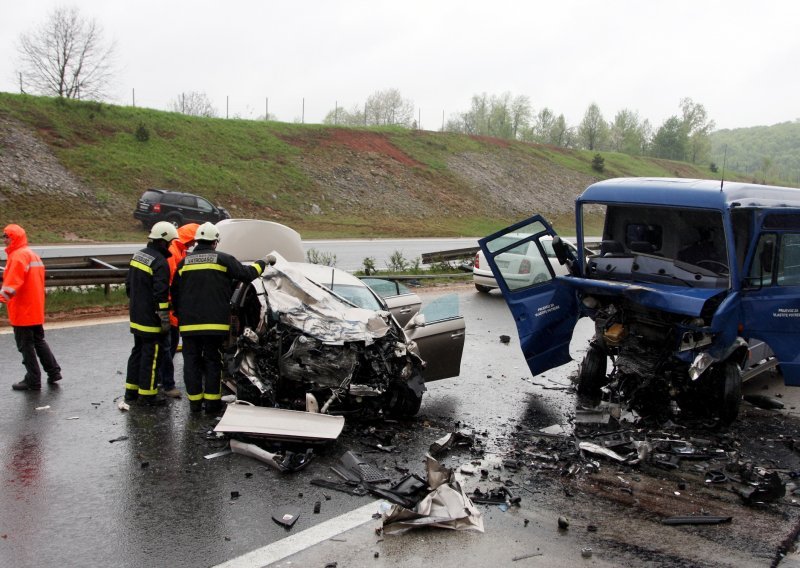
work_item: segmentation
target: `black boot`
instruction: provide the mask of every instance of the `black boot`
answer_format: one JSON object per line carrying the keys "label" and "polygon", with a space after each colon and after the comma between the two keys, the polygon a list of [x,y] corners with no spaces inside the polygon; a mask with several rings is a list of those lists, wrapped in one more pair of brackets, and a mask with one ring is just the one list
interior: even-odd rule
{"label": "black boot", "polygon": [[41,384],[33,384],[23,380],[19,382],[12,384],[12,389],[18,391],[37,391],[41,390]]}

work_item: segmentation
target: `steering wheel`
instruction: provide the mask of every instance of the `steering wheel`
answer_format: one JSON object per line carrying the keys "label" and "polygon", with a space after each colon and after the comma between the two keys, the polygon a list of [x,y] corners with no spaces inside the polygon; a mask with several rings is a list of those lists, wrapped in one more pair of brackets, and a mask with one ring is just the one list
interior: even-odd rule
{"label": "steering wheel", "polygon": [[721,262],[715,260],[707,259],[703,259],[693,263],[698,266],[703,267],[703,265],[710,265],[712,270],[718,274],[725,276],[729,274],[729,269],[727,265]]}

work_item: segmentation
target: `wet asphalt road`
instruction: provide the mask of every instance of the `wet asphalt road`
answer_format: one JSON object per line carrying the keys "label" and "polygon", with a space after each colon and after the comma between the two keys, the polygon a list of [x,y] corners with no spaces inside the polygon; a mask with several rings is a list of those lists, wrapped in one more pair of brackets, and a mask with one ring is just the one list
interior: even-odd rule
{"label": "wet asphalt road", "polygon": [[[271,516],[296,506],[301,515],[291,532],[297,532],[370,502],[368,497],[355,497],[309,485],[310,478],[332,478],[329,468],[347,450],[360,451],[399,479],[398,468],[421,473],[428,445],[446,432],[465,426],[482,433],[488,450],[501,449],[506,434],[522,419],[543,426],[565,422],[573,399],[558,389],[575,367],[568,365],[535,380],[555,386],[544,396],[527,396],[535,390],[519,348],[511,317],[500,295],[477,294],[469,284],[458,290],[468,330],[460,377],[430,384],[417,419],[388,425],[348,422],[343,435],[332,446],[318,449],[316,458],[303,472],[283,475],[248,457],[230,455],[208,460],[202,456],[224,449],[226,442],[207,438],[215,423],[210,417],[189,415],[187,399],[171,401],[167,408],[120,411],[115,404],[123,392],[123,371],[132,342],[126,321],[60,329],[47,328],[47,338],[63,370],[63,385],[33,393],[13,393],[9,385],[22,377],[22,366],[11,335],[0,335],[0,364],[4,385],[0,394],[0,463],[3,467],[0,494],[0,566],[212,566],[280,539],[290,533],[272,521]],[[397,446],[396,454],[369,453],[369,427],[390,431]],[[501,333],[512,337],[509,345],[499,342]],[[182,368],[179,354],[175,359],[178,378]],[[586,335],[572,342],[584,348]],[[315,501],[321,502],[320,514],[313,514]]]}

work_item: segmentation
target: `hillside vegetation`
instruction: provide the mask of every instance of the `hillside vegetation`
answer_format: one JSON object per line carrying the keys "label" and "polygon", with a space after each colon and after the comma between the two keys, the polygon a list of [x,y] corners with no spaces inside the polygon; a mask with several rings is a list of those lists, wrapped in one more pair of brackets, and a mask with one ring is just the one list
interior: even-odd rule
{"label": "hillside vegetation", "polygon": [[261,218],[288,224],[307,238],[336,237],[439,236],[480,236],[537,212],[542,213],[564,232],[573,232],[573,199],[591,183],[601,178],[630,176],[709,177],[718,175],[685,163],[603,152],[605,168],[601,174],[591,168],[595,153],[491,138],[393,128],[353,128],[191,117],[175,113],[97,103],[0,93],[0,203],[2,222],[17,222],[26,227],[36,243],[91,240],[141,241],[145,230],[131,217],[137,199],[146,188],[156,187],[194,192],[228,208],[234,217]]}
{"label": "hillside vegetation", "polygon": [[780,185],[800,186],[800,122],[795,121],[766,126],[719,130],[710,135],[712,146],[712,158],[721,169],[724,163],[727,168],[740,172],[750,181]]}

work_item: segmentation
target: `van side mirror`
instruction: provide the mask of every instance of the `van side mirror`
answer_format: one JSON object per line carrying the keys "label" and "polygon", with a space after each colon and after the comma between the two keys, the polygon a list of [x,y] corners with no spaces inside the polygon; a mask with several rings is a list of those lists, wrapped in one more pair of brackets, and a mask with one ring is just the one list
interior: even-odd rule
{"label": "van side mirror", "polygon": [[567,246],[559,236],[554,236],[552,242],[552,246],[556,256],[560,264],[563,265],[567,264],[568,260],[571,260],[570,257]]}

